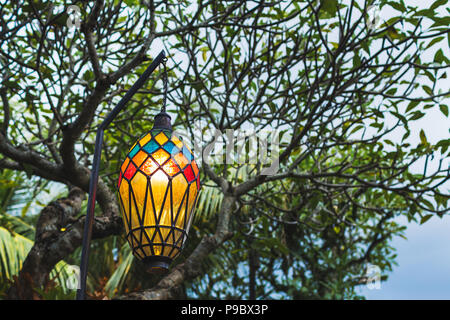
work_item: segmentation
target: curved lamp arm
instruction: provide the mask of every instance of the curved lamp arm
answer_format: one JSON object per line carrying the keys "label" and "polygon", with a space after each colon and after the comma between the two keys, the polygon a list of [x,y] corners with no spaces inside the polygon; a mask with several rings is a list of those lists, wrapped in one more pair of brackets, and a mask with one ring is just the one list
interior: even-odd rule
{"label": "curved lamp arm", "polygon": [[98,181],[99,169],[104,131],[120,112],[124,108],[126,104],[143,85],[152,73],[160,63],[165,61],[166,57],[163,49],[150,65],[133,85],[115,107],[107,116],[97,129],[93,162],[92,167],[89,185],[89,194],[86,217],[83,236],[81,260],[79,285],[76,298],[78,300],[84,300],[86,296],[86,285],[88,265],[89,253],[92,231],[92,227],[94,219],[94,213],[97,187]]}

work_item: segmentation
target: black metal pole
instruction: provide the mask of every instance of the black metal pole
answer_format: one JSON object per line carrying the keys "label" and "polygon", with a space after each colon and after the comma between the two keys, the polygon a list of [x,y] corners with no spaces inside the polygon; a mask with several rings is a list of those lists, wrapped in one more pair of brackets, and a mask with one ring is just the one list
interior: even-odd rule
{"label": "black metal pole", "polygon": [[113,110],[109,113],[97,130],[93,162],[89,186],[89,194],[86,218],[85,221],[82,248],[79,285],[76,298],[78,300],[84,300],[86,296],[86,286],[88,266],[89,253],[94,217],[95,204],[98,179],[100,162],[104,131],[120,112],[124,108],[126,104],[132,97],[143,85],[159,64],[166,58],[164,50],[162,50],[159,55],[155,58],[151,64],[144,72],[128,91]]}

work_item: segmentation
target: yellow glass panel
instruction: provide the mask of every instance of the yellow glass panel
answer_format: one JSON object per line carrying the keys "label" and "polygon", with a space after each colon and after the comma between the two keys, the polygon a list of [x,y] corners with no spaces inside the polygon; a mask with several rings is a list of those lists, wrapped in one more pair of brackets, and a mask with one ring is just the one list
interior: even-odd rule
{"label": "yellow glass panel", "polygon": [[183,233],[182,232],[178,230],[174,230],[175,238],[175,244],[180,245],[182,244],[178,242],[181,241],[180,238],[180,236],[181,238]]}
{"label": "yellow glass panel", "polygon": [[178,249],[174,249],[170,255],[168,256],[173,259],[174,258],[179,254],[179,250]]}
{"label": "yellow glass panel", "polygon": [[127,157],[123,163],[121,167],[121,170],[124,174],[125,172],[125,171],[128,165],[129,161],[130,161],[128,157]]}
{"label": "yellow glass panel", "polygon": [[149,238],[146,237],[146,233],[148,236],[148,232],[147,231],[151,229],[143,229],[142,234],[142,240],[140,240],[142,245],[150,244],[149,240],[151,240],[150,236]]}
{"label": "yellow glass panel", "polygon": [[153,153],[152,152],[152,156],[159,165],[162,165],[170,156],[170,154],[164,150],[162,149],[160,149]]}
{"label": "yellow glass panel", "polygon": [[151,134],[149,133],[143,137],[139,142],[140,146],[143,147],[149,140],[150,142],[151,136]]}
{"label": "yellow glass panel", "polygon": [[190,227],[192,220],[193,214],[192,216],[193,210],[193,208],[197,193],[197,188],[196,183],[192,183],[189,188],[189,200],[187,214],[188,214],[187,221],[186,231],[188,231]]}
{"label": "yellow glass panel", "polygon": [[136,164],[137,167],[141,166],[141,165],[147,157],[148,156],[145,152],[141,151],[140,151],[133,157],[132,161]]}
{"label": "yellow glass panel", "polygon": [[119,191],[120,195],[123,205],[123,209],[122,213],[124,218],[125,218],[125,222],[129,222],[130,218],[129,205],[129,186],[128,182],[124,179],[122,179],[122,180]]}
{"label": "yellow glass panel", "polygon": [[170,194],[167,194],[167,198],[163,209],[163,203],[166,192],[169,182],[168,178],[165,173],[161,170],[157,170],[151,178],[151,185],[153,196],[154,203],[154,207],[156,214],[158,218],[161,216],[160,224],[164,224],[168,215],[169,217],[169,226],[170,224]]}
{"label": "yellow glass panel", "polygon": [[147,177],[143,174],[141,172],[137,172],[136,174],[131,181],[131,187],[134,193],[135,198],[139,213],[142,214],[145,201],[145,199],[147,188]]}
{"label": "yellow glass panel", "polygon": [[[152,239],[155,232],[155,228],[146,228],[145,233],[146,231],[147,236],[150,241],[151,244],[151,239]],[[146,238],[146,243],[148,243],[148,241]],[[152,214],[151,214],[152,216],[154,215]],[[143,237],[145,237],[144,234]]]}
{"label": "yellow glass panel", "polygon": [[131,219],[132,229],[140,226],[139,218],[143,213],[144,206],[145,200],[145,196],[147,188],[147,177],[143,174],[138,171],[131,181],[131,187],[135,196],[132,198],[131,213]]}
{"label": "yellow glass panel", "polygon": [[129,150],[128,153],[132,152],[131,151],[131,149],[132,151],[135,146],[136,146],[137,142],[138,141],[136,141]]}
{"label": "yellow glass panel", "polygon": [[[180,228],[183,228],[184,215],[185,209],[186,200],[185,198],[182,204],[183,197],[188,187],[187,181],[182,174],[180,174],[175,176],[172,180],[172,193],[173,197],[172,204],[174,215],[174,220],[179,210],[181,210],[177,219],[175,225]],[[180,208],[181,205],[181,209]]]}
{"label": "yellow glass panel", "polygon": [[[121,195],[119,192],[119,204],[120,210],[122,214],[123,217],[126,235],[129,233],[128,222],[128,217],[122,204],[124,200],[123,200]],[[123,182],[128,184],[128,182],[125,181]]]}
{"label": "yellow glass panel", "polygon": [[152,256],[151,250],[151,246],[145,246],[141,249],[144,251],[146,257],[147,256]]}
{"label": "yellow glass panel", "polygon": [[[146,206],[145,213],[143,221],[143,225],[146,227],[151,226],[155,226],[156,224],[154,209],[152,201],[152,198],[149,189],[146,201]],[[154,232],[154,228],[146,228],[146,233],[149,239],[151,240],[153,236]],[[148,188],[150,188],[150,184],[148,184]]]}
{"label": "yellow glass panel", "polygon": [[155,244],[159,244],[163,243],[163,240],[158,232],[157,231],[153,240],[154,245]]}
{"label": "yellow glass panel", "polygon": [[[166,238],[168,243],[172,243],[172,240],[170,236],[168,240],[167,238],[171,229],[169,228],[160,228],[160,230],[162,237],[163,242],[167,242],[165,240]],[[170,215],[170,211],[168,215],[168,217],[163,217],[170,220],[168,221],[164,221],[164,224],[160,224],[162,225],[170,227],[171,226]],[[170,210],[170,208],[168,209]]]}
{"label": "yellow glass panel", "polygon": [[183,145],[183,144],[174,134],[171,138],[171,141],[180,149],[182,149]]}
{"label": "yellow glass panel", "polygon": [[155,255],[161,255],[162,250],[162,246],[160,245],[153,245],[153,248]]}
{"label": "yellow glass panel", "polygon": [[137,244],[140,243],[141,230],[139,229],[134,231],[133,230],[133,234],[134,238],[133,237],[134,246],[136,247],[140,246]]}
{"label": "yellow glass panel", "polygon": [[156,170],[159,168],[158,164],[153,160],[150,158],[148,158],[142,165],[140,169],[145,173],[145,174],[150,175]]}
{"label": "yellow glass panel", "polygon": [[161,145],[163,145],[167,140],[168,142],[168,139],[166,135],[162,132],[160,132],[160,133],[156,135],[155,140]]}
{"label": "yellow glass panel", "polygon": [[163,256],[169,256],[169,254],[172,250],[172,247],[170,246],[165,246],[162,253]]}

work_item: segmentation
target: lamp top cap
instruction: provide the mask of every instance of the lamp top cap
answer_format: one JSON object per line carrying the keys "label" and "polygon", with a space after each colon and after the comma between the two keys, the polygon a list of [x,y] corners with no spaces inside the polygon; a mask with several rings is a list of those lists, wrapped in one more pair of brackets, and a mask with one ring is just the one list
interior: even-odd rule
{"label": "lamp top cap", "polygon": [[160,113],[155,116],[155,118],[154,125],[152,129],[163,129],[172,130],[171,119],[171,117],[165,111],[161,111]]}

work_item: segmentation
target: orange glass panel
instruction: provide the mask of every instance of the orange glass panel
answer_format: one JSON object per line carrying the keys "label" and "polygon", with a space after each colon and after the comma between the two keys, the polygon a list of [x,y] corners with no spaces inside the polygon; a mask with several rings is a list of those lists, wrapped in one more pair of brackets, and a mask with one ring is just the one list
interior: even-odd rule
{"label": "orange glass panel", "polygon": [[183,169],[188,165],[188,161],[184,155],[181,152],[174,156],[174,158],[175,160],[180,167],[182,169]]}
{"label": "orange glass panel", "polygon": [[159,149],[151,155],[158,164],[161,165],[170,157],[169,153],[162,149]]}
{"label": "orange glass panel", "polygon": [[140,146],[143,147],[149,140],[150,142],[151,136],[151,134],[149,133],[146,135],[141,139],[139,141]]}
{"label": "orange glass panel", "polygon": [[127,167],[130,160],[128,157],[127,157],[123,163],[121,167],[121,171],[124,173]]}
{"label": "orange glass panel", "polygon": [[170,160],[166,162],[162,168],[168,175],[172,176],[179,172],[180,171],[178,167],[173,160],[174,159],[170,159]]}
{"label": "orange glass panel", "polygon": [[147,175],[150,175],[159,168],[158,164],[153,160],[150,158],[148,158],[142,165],[140,169]]}
{"label": "orange glass panel", "polygon": [[160,133],[156,135],[155,140],[161,145],[163,145],[167,140],[168,142],[168,139],[166,135],[162,132],[160,132]]}
{"label": "orange glass panel", "polygon": [[140,151],[133,157],[132,161],[136,164],[137,167],[141,166],[141,165],[148,156],[145,152],[141,151]]}
{"label": "orange glass panel", "polygon": [[192,160],[191,165],[195,175],[197,178],[197,176],[199,172],[198,166],[197,165],[195,161],[196,160]]}

